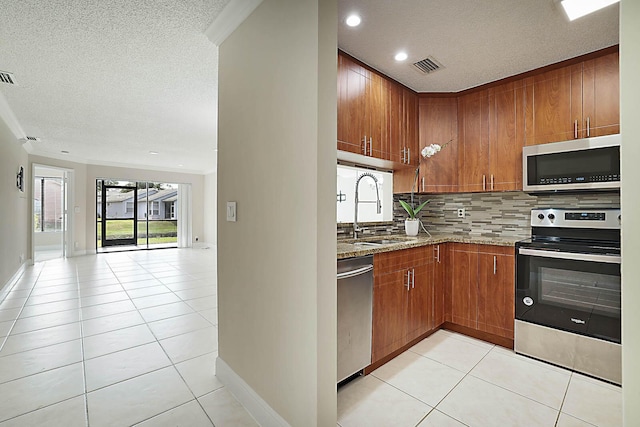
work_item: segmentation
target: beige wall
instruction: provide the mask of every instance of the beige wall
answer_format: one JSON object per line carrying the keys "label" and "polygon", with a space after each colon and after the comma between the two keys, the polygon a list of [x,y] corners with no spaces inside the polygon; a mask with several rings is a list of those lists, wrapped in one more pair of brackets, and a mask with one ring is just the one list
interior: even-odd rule
{"label": "beige wall", "polygon": [[204,223],[204,236],[202,242],[214,245],[217,243],[217,172],[215,173],[211,173],[204,176]]}
{"label": "beige wall", "polygon": [[[219,314],[219,357],[292,426],[336,426],[336,310],[335,207],[336,63],[336,1],[298,0],[265,0],[219,48],[218,272]],[[237,201],[237,222],[226,222],[226,201]]]}
{"label": "beige wall", "polygon": [[[30,186],[28,156],[26,152],[2,119],[0,119],[0,290],[4,287],[14,274],[18,271],[24,260],[30,258],[28,251],[27,240],[29,225],[29,219],[28,197]],[[16,176],[21,165],[24,169],[25,179],[25,192],[21,193],[16,186]]]}
{"label": "beige wall", "polygon": [[622,250],[623,317],[622,321],[624,426],[640,426],[640,340],[640,311],[637,306],[640,301],[640,228],[640,192],[637,187],[640,180],[640,169],[638,163],[640,156],[640,131],[637,125],[640,121],[640,25],[640,2],[636,0],[622,0],[621,5],[620,63],[621,67],[621,120],[622,150],[621,169],[622,178],[621,203],[623,219]]}
{"label": "beige wall", "polygon": [[[74,250],[75,254],[95,253],[96,245],[96,224],[93,220],[96,216],[96,194],[95,187],[97,178],[110,178],[124,180],[156,181],[160,182],[192,184],[192,206],[193,236],[204,237],[204,176],[202,175],[107,166],[91,165],[32,155],[29,159],[29,164],[48,165],[71,170],[73,174],[70,190],[71,198],[70,203],[73,220],[71,242],[78,242]],[[31,247],[31,232],[28,233],[29,244]],[[80,212],[76,213],[73,207],[79,207]]]}

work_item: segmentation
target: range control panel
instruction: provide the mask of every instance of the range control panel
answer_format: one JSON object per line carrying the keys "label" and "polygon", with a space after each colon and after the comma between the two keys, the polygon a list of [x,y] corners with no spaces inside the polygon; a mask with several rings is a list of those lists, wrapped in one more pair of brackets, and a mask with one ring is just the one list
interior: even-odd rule
{"label": "range control panel", "polygon": [[531,225],[534,227],[554,227],[577,228],[620,229],[621,221],[621,210],[618,208],[596,209],[568,209],[546,208],[544,209],[533,209],[531,212]]}

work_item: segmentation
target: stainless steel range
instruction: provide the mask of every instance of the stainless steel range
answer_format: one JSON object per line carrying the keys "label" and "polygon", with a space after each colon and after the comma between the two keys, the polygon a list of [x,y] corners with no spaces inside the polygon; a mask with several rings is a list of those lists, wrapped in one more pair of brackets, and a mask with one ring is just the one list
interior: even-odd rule
{"label": "stainless steel range", "polygon": [[534,209],[531,214],[532,238],[517,244],[516,287],[516,297],[515,352],[527,355],[616,383],[621,383],[621,340],[620,209]]}

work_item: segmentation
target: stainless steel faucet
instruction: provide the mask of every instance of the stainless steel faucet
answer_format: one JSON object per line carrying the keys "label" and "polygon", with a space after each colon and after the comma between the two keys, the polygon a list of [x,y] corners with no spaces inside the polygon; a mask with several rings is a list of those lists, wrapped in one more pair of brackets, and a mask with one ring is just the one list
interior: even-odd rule
{"label": "stainless steel faucet", "polygon": [[[357,234],[360,230],[357,223],[358,213],[358,207],[359,203],[377,203],[377,213],[380,214],[381,212],[381,203],[379,195],[378,181],[374,175],[370,173],[364,173],[358,177],[355,186],[355,207],[353,227],[353,238],[357,240]],[[376,189],[376,193],[377,201],[359,201],[359,182],[365,177],[369,177],[374,180]]]}

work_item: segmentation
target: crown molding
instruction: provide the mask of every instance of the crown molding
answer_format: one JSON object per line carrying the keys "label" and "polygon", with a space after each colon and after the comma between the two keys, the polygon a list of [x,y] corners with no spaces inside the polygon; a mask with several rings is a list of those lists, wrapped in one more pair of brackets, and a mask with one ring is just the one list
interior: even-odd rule
{"label": "crown molding", "polygon": [[0,117],[6,124],[14,135],[18,140],[25,138],[26,134],[12,110],[3,94],[0,91]]}
{"label": "crown molding", "polygon": [[261,4],[263,0],[231,0],[204,33],[214,45],[219,46],[232,32],[236,30],[241,23]]}

